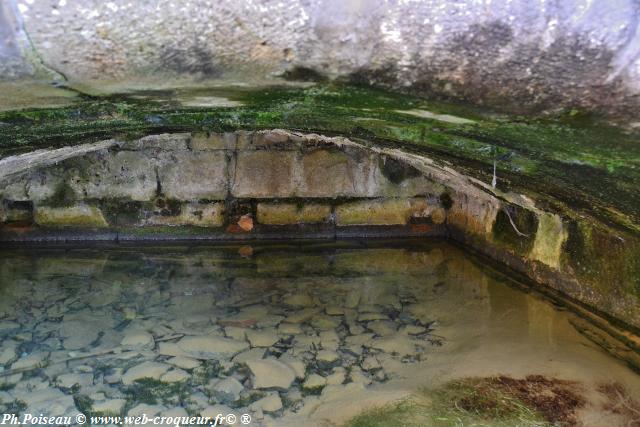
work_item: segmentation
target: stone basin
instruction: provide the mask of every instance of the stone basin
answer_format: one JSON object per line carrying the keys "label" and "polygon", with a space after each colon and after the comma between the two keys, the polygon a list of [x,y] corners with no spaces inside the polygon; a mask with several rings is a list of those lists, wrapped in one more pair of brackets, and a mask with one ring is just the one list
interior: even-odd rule
{"label": "stone basin", "polygon": [[159,416],[169,425],[194,424],[184,417],[203,415],[227,424],[376,426],[383,425],[634,425],[640,412],[640,170],[640,14],[636,0],[365,1],[331,0],[145,2],[78,0],[0,0],[0,408],[5,417],[32,413],[55,416],[57,425],[88,415],[91,424],[121,424],[101,416]]}

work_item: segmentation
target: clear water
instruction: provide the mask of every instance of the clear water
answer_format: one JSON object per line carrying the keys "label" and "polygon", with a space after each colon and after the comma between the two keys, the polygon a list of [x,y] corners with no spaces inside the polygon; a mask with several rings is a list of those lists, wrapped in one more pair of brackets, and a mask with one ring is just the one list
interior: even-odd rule
{"label": "clear water", "polygon": [[640,396],[640,379],[632,370],[578,333],[572,325],[580,319],[533,295],[512,287],[461,250],[444,242],[414,245],[388,241],[371,246],[354,243],[198,247],[102,247],[91,249],[21,250],[0,251],[0,412],[36,413],[55,416],[105,412],[134,415],[181,415],[250,414],[252,425],[320,425],[326,421],[338,425],[363,410],[400,399],[424,387],[435,387],[453,378],[502,374],[518,377],[539,374],[580,382],[590,403],[580,414],[586,425],[616,425],[622,418],[604,409],[595,390],[601,383],[622,383],[632,396]]}

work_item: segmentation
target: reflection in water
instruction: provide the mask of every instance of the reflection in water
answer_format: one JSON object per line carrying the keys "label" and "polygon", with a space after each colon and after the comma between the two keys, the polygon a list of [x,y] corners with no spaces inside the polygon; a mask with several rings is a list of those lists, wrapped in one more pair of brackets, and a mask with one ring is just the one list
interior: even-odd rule
{"label": "reflection in water", "polygon": [[[595,347],[572,328],[566,314],[546,302],[508,286],[487,274],[460,250],[442,242],[402,248],[392,242],[383,247],[366,248],[341,243],[297,246],[217,247],[126,248],[4,252],[0,260],[0,399],[2,412],[41,413],[50,415],[109,414],[185,415],[252,414],[254,424],[316,425],[322,420],[343,421],[364,408],[397,399],[422,387],[436,385],[451,378],[502,373],[517,376],[538,373],[582,381],[588,387],[613,378],[633,392],[639,392],[637,377],[630,370]],[[597,414],[585,414],[585,419],[597,420]]]}

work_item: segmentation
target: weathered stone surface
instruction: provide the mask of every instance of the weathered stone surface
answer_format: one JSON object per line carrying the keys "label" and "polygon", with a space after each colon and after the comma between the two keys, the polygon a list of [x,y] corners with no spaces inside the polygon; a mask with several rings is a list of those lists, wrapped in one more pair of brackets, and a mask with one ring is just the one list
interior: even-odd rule
{"label": "weathered stone surface", "polygon": [[213,397],[214,397],[220,402],[226,404],[237,401],[240,397],[240,393],[244,390],[244,386],[236,379],[232,377],[230,377],[220,380],[214,380],[209,386]]}
{"label": "weathered stone surface", "polygon": [[207,227],[221,227],[224,223],[224,202],[203,203],[197,202],[189,202],[180,204],[180,213],[176,215],[153,215],[142,222],[146,225],[190,226]]}
{"label": "weathered stone surface", "polygon": [[137,380],[147,378],[158,380],[171,368],[171,366],[163,363],[153,362],[145,362],[132,367],[127,370],[122,377],[122,383],[126,385],[131,385]]}
{"label": "weathered stone surface", "polygon": [[82,312],[65,314],[60,329],[60,336],[63,340],[63,345],[66,350],[78,350],[87,347],[97,339],[101,331],[111,326],[111,320],[106,317],[84,311]]}
{"label": "weathered stone surface", "polygon": [[377,335],[382,336],[391,335],[396,332],[396,326],[395,322],[389,321],[379,320],[381,321],[372,321],[367,323],[367,328],[373,332]]}
{"label": "weathered stone surface", "polygon": [[297,378],[301,379],[305,377],[306,369],[306,364],[299,358],[298,358],[286,353],[279,357],[279,361],[285,364],[294,370]]}
{"label": "weathered stone surface", "polygon": [[310,392],[319,392],[327,383],[326,378],[321,376],[317,374],[313,374],[306,378],[302,386],[303,390]]}
{"label": "weathered stone surface", "polygon": [[167,363],[183,369],[187,369],[188,370],[196,368],[202,364],[198,360],[186,357],[181,356],[177,356],[169,359],[165,362]]}
{"label": "weathered stone surface", "polygon": [[58,164],[70,158],[81,156],[115,147],[119,144],[116,140],[111,139],[94,143],[90,143],[54,149],[44,149],[0,159],[0,182],[5,182],[10,181],[12,177],[18,176],[24,176],[25,173]]}
{"label": "weathered stone surface", "polygon": [[324,364],[331,364],[337,361],[340,357],[337,352],[329,350],[320,350],[316,355],[316,359],[319,363]]}
{"label": "weathered stone surface", "polygon": [[242,308],[241,311],[234,315],[221,319],[218,323],[224,327],[231,326],[245,328],[255,324],[264,318],[268,315],[268,310],[265,306],[252,303],[253,304]]}
{"label": "weathered stone surface", "polygon": [[237,136],[234,132],[222,133],[224,134],[214,133],[209,134],[205,133],[196,133],[192,134],[191,143],[191,149],[195,151],[206,151],[229,150],[235,150],[237,141]]}
{"label": "weathered stone surface", "polygon": [[[585,6],[576,0],[556,6],[540,1],[496,1],[488,5],[475,3],[453,4],[437,1],[416,4],[377,2],[346,6],[341,3],[312,2],[308,3],[286,2],[259,8],[248,18],[247,5],[216,2],[210,10],[191,3],[175,13],[156,11],[151,5],[132,8],[126,1],[118,0],[108,4],[92,4],[94,13],[85,15],[86,4],[28,3],[21,8],[7,8],[3,16],[0,75],[11,76],[42,70],[42,64],[25,54],[30,48],[38,52],[42,62],[63,73],[73,82],[120,79],[137,84],[142,79],[155,86],[177,76],[180,81],[230,75],[241,81],[244,74],[258,80],[300,68],[332,76],[402,88],[411,87],[425,95],[435,94],[504,107],[504,103],[520,110],[529,105],[551,108],[561,106],[625,108],[630,111],[638,105],[632,97],[638,93],[638,54],[633,48],[638,39],[633,30],[638,14],[634,1],[610,2],[599,0]],[[108,29],[109,43],[94,29],[102,25]],[[256,34],[260,34],[265,45],[256,46]],[[146,31],[132,32],[132,28],[142,28]],[[74,31],[61,31],[75,25]],[[476,52],[486,52],[482,58]]]}
{"label": "weathered stone surface", "polygon": [[247,328],[235,326],[226,326],[224,329],[225,336],[229,338],[232,338],[236,340],[243,341],[246,337]]}
{"label": "weathered stone surface", "polygon": [[158,346],[158,354],[165,356],[179,357],[183,357],[196,359],[198,358],[193,357],[188,353],[181,348],[177,343],[171,342],[160,342]]}
{"label": "weathered stone surface", "polygon": [[246,332],[246,337],[252,347],[270,347],[280,340],[280,338],[274,329],[266,329],[260,330],[248,329]]}
{"label": "weathered stone surface", "polygon": [[299,292],[287,295],[283,299],[283,303],[284,305],[296,308],[312,307],[314,304],[313,298],[307,293]]}
{"label": "weathered stone surface", "polygon": [[108,224],[99,208],[82,204],[66,208],[55,208],[43,206],[38,206],[35,210],[35,215],[34,219],[37,225],[48,227],[107,227]]}
{"label": "weathered stone surface", "polygon": [[152,152],[167,151],[184,151],[188,150],[191,139],[191,135],[188,133],[164,133],[166,134],[149,135],[136,140],[124,142],[121,146],[123,150],[147,150]]}
{"label": "weathered stone surface", "polygon": [[334,368],[332,373],[326,377],[326,381],[327,385],[339,385],[344,383],[346,379],[346,376],[347,372],[345,368],[341,367],[336,367],[338,368]]}
{"label": "weathered stone surface", "polygon": [[422,334],[427,332],[426,328],[422,326],[412,325],[405,325],[399,329],[399,332],[404,334],[413,335],[417,335]]}
{"label": "weathered stone surface", "polygon": [[168,383],[175,383],[179,382],[186,381],[191,378],[190,374],[185,371],[181,369],[172,369],[161,376],[160,381]]}
{"label": "weathered stone surface", "polygon": [[379,369],[382,367],[380,363],[376,357],[374,356],[368,356],[362,361],[361,366],[363,370],[367,371]]}
{"label": "weathered stone surface", "polygon": [[126,198],[136,201],[149,201],[155,196],[157,188],[157,181],[155,171],[155,163],[149,154],[137,151],[118,151],[114,153],[108,152],[99,152],[87,158],[78,165],[84,170],[75,170],[78,179],[73,179],[73,174],[68,180],[70,186],[74,189],[76,194],[95,199],[106,198],[116,199],[121,198]]}
{"label": "weathered stone surface", "polygon": [[301,310],[295,312],[287,316],[283,323],[287,323],[298,324],[303,323],[311,319],[316,315],[319,310],[312,307],[308,307]]}
{"label": "weathered stone surface", "polygon": [[262,130],[253,133],[250,138],[245,138],[241,139],[237,147],[240,150],[269,150],[289,151],[301,149],[301,147],[298,143],[299,138],[296,137],[287,131],[282,129],[274,129],[272,130]]}
{"label": "weathered stone surface", "polygon": [[287,365],[275,359],[264,359],[260,360],[251,360],[246,362],[253,376],[253,384],[254,388],[263,389],[267,389],[274,388],[286,390],[290,387],[296,377],[295,371]]}
{"label": "weathered stone surface", "polygon": [[297,154],[295,152],[243,151],[238,153],[237,163],[231,189],[232,195],[236,197],[274,198],[281,197],[291,197],[295,196],[297,184],[294,178]]}
{"label": "weathered stone surface", "polygon": [[369,154],[362,153],[356,158],[338,150],[321,149],[307,154],[302,159],[303,180],[299,195],[303,197],[370,197],[378,195],[373,180],[375,165]]}
{"label": "weathered stone surface", "polygon": [[240,364],[245,363],[250,360],[259,360],[263,358],[266,351],[264,348],[260,348],[256,347],[249,350],[244,351],[238,354],[232,359],[234,363],[238,363]]}
{"label": "weathered stone surface", "polygon": [[299,324],[295,323],[282,322],[278,327],[278,332],[279,334],[288,335],[293,335],[302,333],[302,330]]}
{"label": "weathered stone surface", "polygon": [[478,235],[489,238],[498,212],[500,208],[500,204],[489,198],[481,198],[460,192],[457,192],[451,195],[452,201],[452,205],[447,214],[447,223],[462,230],[467,233],[474,235]]}
{"label": "weathered stone surface", "polygon": [[259,203],[257,207],[257,219],[260,224],[275,225],[304,224],[322,223],[328,222],[331,216],[331,206],[327,204],[307,203],[300,205],[289,203]]}
{"label": "weathered stone surface", "polygon": [[220,200],[226,197],[228,189],[227,169],[228,165],[226,155],[223,151],[201,152],[180,151],[160,155],[160,165],[158,169],[158,177],[161,183],[161,191],[168,198],[180,200],[198,200],[202,199],[213,200]]}
{"label": "weathered stone surface", "polygon": [[249,408],[252,410],[260,410],[266,413],[271,413],[276,412],[282,409],[283,405],[282,401],[280,397],[277,393],[271,393],[266,396],[252,403]]}
{"label": "weathered stone surface", "polygon": [[143,330],[133,329],[126,332],[124,338],[122,339],[120,344],[124,347],[133,348],[152,348],[155,344],[153,336],[147,332]]}
{"label": "weathered stone surface", "polygon": [[319,336],[321,345],[323,349],[332,350],[336,350],[340,342],[340,338],[338,334],[334,329],[324,331],[320,332]]}
{"label": "weathered stone surface", "polygon": [[388,200],[359,201],[342,204],[336,207],[336,222],[338,226],[359,225],[402,225],[406,224],[410,216],[411,210],[411,204],[409,200],[405,199],[392,199]]}

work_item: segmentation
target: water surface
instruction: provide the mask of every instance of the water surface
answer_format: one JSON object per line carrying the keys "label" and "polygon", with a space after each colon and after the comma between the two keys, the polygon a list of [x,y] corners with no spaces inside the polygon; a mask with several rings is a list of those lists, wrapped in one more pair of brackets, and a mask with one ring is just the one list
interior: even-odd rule
{"label": "water surface", "polygon": [[521,291],[456,247],[443,242],[416,244],[385,242],[369,245],[348,243],[197,247],[99,247],[91,249],[0,250],[0,409],[4,412],[60,414],[179,415],[251,414],[253,425],[338,425],[366,409],[400,399],[422,388],[435,387],[454,378],[503,374],[518,377],[537,374],[579,382],[590,403],[580,414],[585,425],[624,425],[621,416],[605,409],[596,390],[603,383],[620,382],[632,396],[640,396],[640,378],[628,367],[577,332],[573,325],[581,319],[533,294]]}

